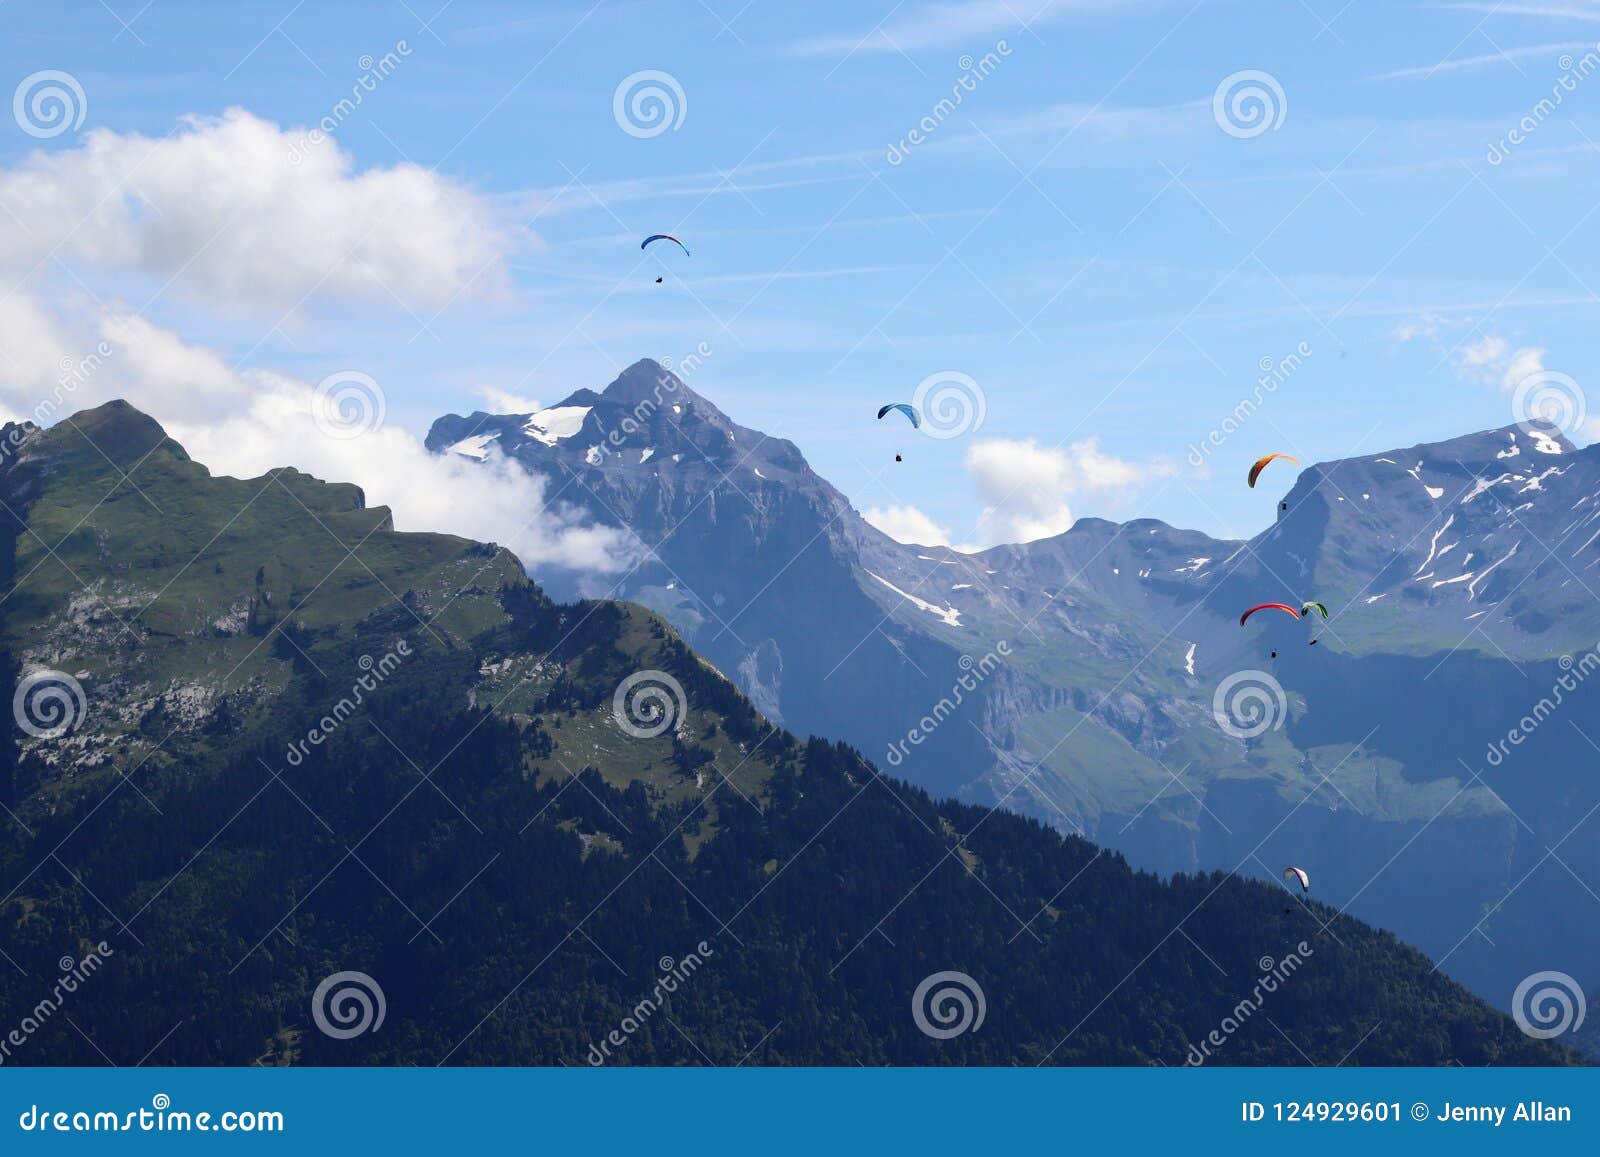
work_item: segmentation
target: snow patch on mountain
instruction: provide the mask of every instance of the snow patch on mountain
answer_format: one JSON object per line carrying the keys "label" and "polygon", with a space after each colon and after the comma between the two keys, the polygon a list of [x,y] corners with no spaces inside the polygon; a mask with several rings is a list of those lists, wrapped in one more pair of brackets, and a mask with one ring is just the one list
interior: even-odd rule
{"label": "snow patch on mountain", "polygon": [[1486,568],[1468,585],[1467,590],[1470,599],[1475,598],[1478,585],[1493,571],[1514,556],[1520,547],[1520,539],[1506,555]]}
{"label": "snow patch on mountain", "polygon": [[1562,445],[1547,434],[1536,429],[1527,431],[1534,447],[1537,452],[1549,455],[1559,455],[1563,453]]}
{"label": "snow patch on mountain", "polygon": [[1526,493],[1531,490],[1543,490],[1542,482],[1552,475],[1559,476],[1565,472],[1559,467],[1552,466],[1540,474],[1529,479],[1525,485],[1519,489],[1517,493]]}
{"label": "snow patch on mountain", "polygon": [[1428,555],[1414,573],[1414,575],[1420,575],[1435,559],[1439,539],[1445,532],[1449,530],[1454,521],[1454,514],[1452,513],[1445,524],[1436,531],[1431,540]]}
{"label": "snow patch on mountain", "polygon": [[1429,486],[1422,480],[1421,473],[1423,463],[1420,459],[1416,466],[1406,471],[1411,476],[1419,481],[1432,500],[1437,501],[1444,493],[1443,488]]}
{"label": "snow patch on mountain", "polygon": [[447,452],[456,454],[481,461],[486,459],[488,454],[488,448],[500,435],[499,430],[486,434],[475,435],[459,441],[447,447]]}
{"label": "snow patch on mountain", "polygon": [[939,617],[947,626],[960,627],[960,611],[954,607],[945,608],[937,606],[901,589],[886,579],[869,570],[867,574],[920,609]]}
{"label": "snow patch on mountain", "polygon": [[523,430],[531,438],[553,448],[559,441],[578,433],[592,406],[561,406],[536,412],[530,416]]}

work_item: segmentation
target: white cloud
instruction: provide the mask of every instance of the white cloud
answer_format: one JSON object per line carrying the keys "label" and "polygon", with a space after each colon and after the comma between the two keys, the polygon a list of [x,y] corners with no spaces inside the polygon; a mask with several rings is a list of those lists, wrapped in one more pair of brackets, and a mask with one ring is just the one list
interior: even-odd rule
{"label": "white cloud", "polygon": [[432,455],[411,432],[388,426],[348,439],[330,438],[313,421],[314,393],[302,383],[280,379],[259,384],[247,412],[212,423],[164,422],[168,430],[194,458],[217,472],[253,478],[276,466],[292,465],[322,479],[352,482],[362,487],[370,503],[390,506],[397,530],[444,532],[507,546],[530,569],[546,564],[603,572],[619,571],[633,561],[632,538],[623,531],[585,523],[581,514],[566,505],[547,506],[545,481],[497,454],[480,464],[455,455]]}
{"label": "white cloud", "polygon": [[1138,465],[1101,452],[1096,438],[1088,438],[1063,448],[1043,447],[1033,440],[1019,441],[999,439],[979,441],[966,451],[965,466],[979,497],[985,505],[977,528],[984,545],[1031,541],[1065,532],[1073,524],[1070,496],[1087,492],[1123,490],[1153,471],[1166,472],[1169,468]]}
{"label": "white cloud", "polygon": [[1430,310],[1424,310],[1421,314],[1398,323],[1393,332],[1395,338],[1403,344],[1419,338],[1437,339],[1443,327],[1450,323],[1445,318]]}
{"label": "white cloud", "polygon": [[131,272],[176,285],[211,306],[226,309],[291,309],[312,293],[393,303],[396,297],[410,309],[440,308],[458,297],[495,293],[507,283],[503,263],[514,241],[488,201],[458,183],[411,163],[357,172],[352,157],[327,137],[317,144],[238,108],[215,118],[187,117],[171,135],[158,139],[101,129],[87,133],[80,146],[62,152],[33,152],[11,169],[0,169],[0,200],[11,212],[0,215],[0,266],[27,272],[53,254],[115,272]]}
{"label": "white cloud", "polygon": [[1530,346],[1513,347],[1506,339],[1498,335],[1489,334],[1460,348],[1457,353],[1457,365],[1462,377],[1466,380],[1498,385],[1504,390],[1514,390],[1523,379],[1545,369],[1544,358],[1547,351],[1543,348]]}
{"label": "white cloud", "polygon": [[490,412],[496,414],[530,414],[536,412],[542,408],[539,401],[494,387],[484,386],[476,390],[477,395],[484,400]]}
{"label": "white cloud", "polygon": [[[216,473],[253,478],[274,467],[293,466],[326,480],[361,485],[370,504],[390,506],[398,530],[445,532],[498,543],[513,551],[529,568],[550,564],[605,573],[623,569],[634,560],[635,541],[624,531],[585,523],[581,514],[566,504],[549,505],[544,480],[495,455],[482,465],[453,455],[432,456],[409,431],[387,425],[353,438],[330,437],[314,420],[315,387],[289,377],[260,370],[234,372],[215,352],[192,345],[136,316],[117,312],[75,325],[52,315],[24,295],[15,292],[0,305],[0,348],[7,350],[7,372],[0,373],[0,411],[30,417],[43,424],[115,398],[126,398],[156,419],[196,459]],[[86,355],[95,358],[91,370],[83,371]],[[77,376],[67,376],[68,365],[80,366]]]}
{"label": "white cloud", "polygon": [[914,506],[903,505],[878,508],[870,508],[862,512],[862,517],[871,525],[898,542],[926,546],[950,546],[948,529],[939,525],[928,515]]}
{"label": "white cloud", "polygon": [[[15,400],[22,401],[56,379],[63,360],[69,354],[66,337],[61,333],[54,319],[47,314],[30,298],[20,293],[11,292],[0,296],[0,382],[20,386],[25,397]],[[27,400],[24,409],[31,410],[40,399]]]}

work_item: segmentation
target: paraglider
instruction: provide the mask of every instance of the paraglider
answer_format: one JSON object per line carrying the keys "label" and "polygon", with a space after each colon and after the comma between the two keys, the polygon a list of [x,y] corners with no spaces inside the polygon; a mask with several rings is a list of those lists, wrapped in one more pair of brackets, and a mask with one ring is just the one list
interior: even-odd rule
{"label": "paraglider", "polygon": [[690,255],[688,249],[679,239],[674,236],[666,234],[654,234],[645,238],[641,243],[641,250],[645,249],[654,242],[663,240],[671,241],[684,251],[686,257]]}
{"label": "paraglider", "polygon": [[1259,611],[1266,610],[1278,610],[1288,614],[1297,620],[1302,616],[1289,604],[1273,602],[1260,604],[1250,608],[1240,616],[1240,627],[1244,626],[1250,617]]}
{"label": "paraglider", "polygon": [[920,428],[921,419],[912,405],[905,403],[892,403],[881,406],[877,413],[877,418],[881,420],[892,411],[902,412],[910,421],[914,428]]}
{"label": "paraglider", "polygon": [[655,284],[663,284],[663,278],[658,276],[655,280]]}
{"label": "paraglider", "polygon": [[1304,894],[1309,892],[1309,878],[1307,873],[1299,867],[1290,866],[1285,868],[1282,875],[1285,882],[1291,885],[1298,883]]}
{"label": "paraglider", "polygon": [[1248,484],[1251,488],[1255,487],[1258,478],[1264,468],[1275,459],[1284,459],[1298,464],[1299,460],[1293,456],[1286,453],[1275,452],[1266,455],[1257,460],[1252,466],[1248,474]]}
{"label": "paraglider", "polygon": [[1302,617],[1308,617],[1313,610],[1319,613],[1322,619],[1326,621],[1329,617],[1329,613],[1325,605],[1320,602],[1314,601],[1304,601],[1300,609],[1300,613]]}

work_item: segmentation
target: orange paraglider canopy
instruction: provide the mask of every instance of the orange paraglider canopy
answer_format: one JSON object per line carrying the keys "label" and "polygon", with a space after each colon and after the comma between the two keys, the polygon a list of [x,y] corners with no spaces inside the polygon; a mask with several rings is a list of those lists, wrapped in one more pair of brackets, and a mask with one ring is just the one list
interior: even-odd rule
{"label": "orange paraglider canopy", "polygon": [[1275,452],[1266,455],[1257,460],[1250,469],[1248,476],[1248,484],[1251,488],[1255,487],[1258,478],[1263,469],[1272,461],[1281,458],[1298,464],[1299,460],[1293,456],[1286,453]]}

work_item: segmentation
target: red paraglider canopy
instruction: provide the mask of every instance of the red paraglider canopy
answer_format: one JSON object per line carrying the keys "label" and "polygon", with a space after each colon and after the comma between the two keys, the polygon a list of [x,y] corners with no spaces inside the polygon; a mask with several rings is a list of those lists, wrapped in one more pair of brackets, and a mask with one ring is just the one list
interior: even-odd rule
{"label": "red paraglider canopy", "polygon": [[1282,611],[1297,619],[1301,617],[1299,612],[1293,607],[1283,603],[1274,602],[1260,604],[1252,607],[1242,614],[1240,618],[1240,626],[1244,626],[1247,620],[1258,611],[1265,610],[1277,610]]}

